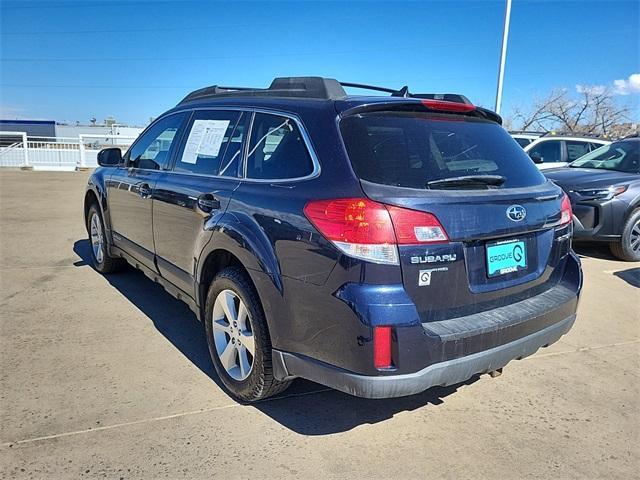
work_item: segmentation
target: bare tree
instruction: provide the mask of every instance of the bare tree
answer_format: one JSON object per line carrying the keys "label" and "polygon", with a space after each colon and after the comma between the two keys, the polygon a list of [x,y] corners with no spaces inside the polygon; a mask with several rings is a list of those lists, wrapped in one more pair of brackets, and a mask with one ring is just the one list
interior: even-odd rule
{"label": "bare tree", "polygon": [[528,130],[532,129],[544,131],[559,130],[570,133],[609,135],[613,127],[627,120],[630,110],[627,106],[620,106],[616,105],[611,91],[603,87],[578,86],[579,98],[573,98],[567,90],[553,90],[548,96],[534,101],[532,108],[528,111],[515,107],[512,116],[512,123],[522,130]]}

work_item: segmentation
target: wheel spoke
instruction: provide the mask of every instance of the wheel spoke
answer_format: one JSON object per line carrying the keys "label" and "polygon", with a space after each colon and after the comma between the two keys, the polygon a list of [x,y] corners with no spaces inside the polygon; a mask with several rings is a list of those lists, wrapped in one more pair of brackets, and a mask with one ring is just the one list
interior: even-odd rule
{"label": "wheel spoke", "polygon": [[240,299],[237,316],[238,327],[243,330],[244,330],[248,327],[246,327],[246,322],[248,314],[246,307],[242,301]]}
{"label": "wheel spoke", "polygon": [[225,369],[229,372],[236,366],[236,353],[237,351],[234,345],[230,342],[226,346],[224,350],[219,356],[221,362]]}
{"label": "wheel spoke", "polygon": [[246,377],[250,371],[251,367],[251,363],[249,362],[247,354],[247,350],[241,343],[238,347],[238,361],[240,370],[240,374],[242,378]]}
{"label": "wheel spoke", "polygon": [[252,332],[248,331],[242,331],[241,334],[240,339],[242,346],[248,350],[253,357],[255,354],[255,340]]}
{"label": "wheel spoke", "polygon": [[235,304],[235,298],[231,291],[223,292],[222,307],[226,317],[229,323],[231,323],[237,319],[237,314]]}
{"label": "wheel spoke", "polygon": [[214,319],[212,323],[213,329],[228,333],[230,328],[230,324],[224,318],[222,319],[216,320]]}

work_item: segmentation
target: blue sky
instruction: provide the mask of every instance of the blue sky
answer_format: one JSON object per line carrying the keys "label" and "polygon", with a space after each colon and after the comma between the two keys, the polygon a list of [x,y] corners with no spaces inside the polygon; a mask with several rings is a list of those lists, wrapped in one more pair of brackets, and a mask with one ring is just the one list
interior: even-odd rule
{"label": "blue sky", "polygon": [[[267,86],[274,76],[321,75],[348,81],[396,87],[408,84],[412,91],[464,93],[475,103],[493,108],[505,1],[427,2],[330,2],[135,2],[123,1],[45,2],[0,0],[0,116],[4,118],[31,118],[86,122],[113,115],[119,122],[141,125],[174,105],[191,90],[208,85]],[[618,80],[619,101],[631,104],[635,121],[640,119],[640,94],[628,80],[630,75],[640,72],[640,1],[592,1],[552,2],[513,0],[502,113],[507,115],[515,105],[526,107],[534,97],[560,86],[575,92],[577,84],[612,86]]]}

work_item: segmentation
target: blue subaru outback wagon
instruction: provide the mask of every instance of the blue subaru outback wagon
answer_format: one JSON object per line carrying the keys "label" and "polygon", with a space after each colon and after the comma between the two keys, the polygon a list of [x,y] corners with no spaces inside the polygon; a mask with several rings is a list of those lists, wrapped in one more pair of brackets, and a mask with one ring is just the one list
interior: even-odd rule
{"label": "blue subaru outback wagon", "polygon": [[[410,395],[434,386],[456,384],[480,373],[493,372],[558,340],[573,325],[582,281],[580,262],[571,249],[571,205],[562,190],[544,177],[502,126],[499,115],[470,103],[464,96],[449,94],[411,94],[406,86],[399,90],[345,83],[318,77],[276,78],[268,89],[213,87],[196,90],[150,125],[123,156],[118,148],[100,151],[97,168],[90,178],[83,206],[95,269],[107,275],[130,263],[191,307],[202,322],[216,372],[230,393],[243,401],[255,401],[283,391],[294,378],[302,377],[357,396],[376,398]],[[348,96],[343,87],[367,89],[391,95]]]}

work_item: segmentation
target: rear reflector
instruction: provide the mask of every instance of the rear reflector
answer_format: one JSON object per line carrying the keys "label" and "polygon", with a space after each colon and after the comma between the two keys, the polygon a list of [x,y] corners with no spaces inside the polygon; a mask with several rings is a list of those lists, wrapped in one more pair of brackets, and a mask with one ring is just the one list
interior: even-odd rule
{"label": "rear reflector", "polygon": [[399,259],[397,245],[419,244],[447,242],[448,238],[443,228],[435,216],[429,213],[389,206],[364,198],[350,198],[313,201],[306,204],[304,213],[314,226],[341,251],[350,256],[382,264],[399,264]]}
{"label": "rear reflector", "polygon": [[451,112],[470,112],[476,109],[476,107],[469,103],[462,103],[439,100],[425,99],[420,102],[426,107],[435,110]]}
{"label": "rear reflector", "polygon": [[374,364],[375,369],[385,369],[393,366],[391,356],[392,327],[388,326],[378,326],[373,329]]}
{"label": "rear reflector", "polygon": [[564,225],[569,223],[572,219],[572,210],[570,200],[568,196],[565,193],[561,203],[561,214],[560,225]]}

